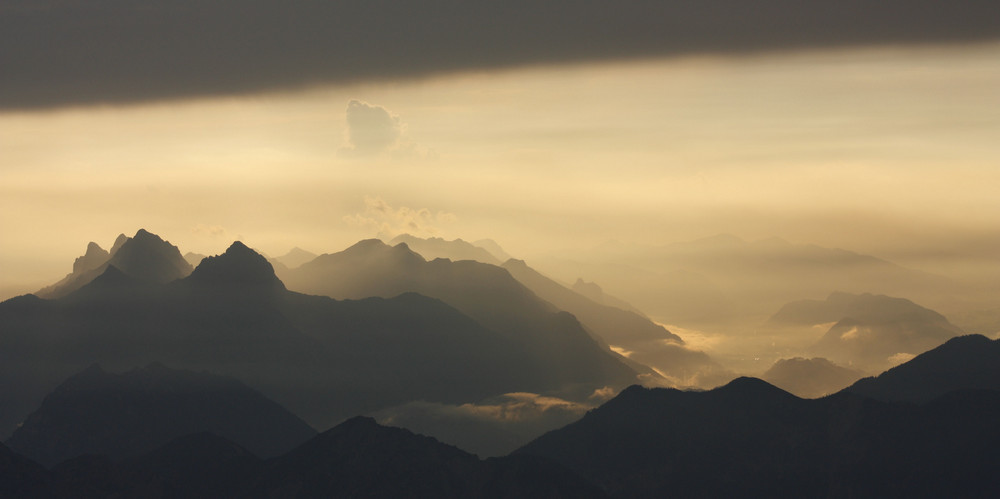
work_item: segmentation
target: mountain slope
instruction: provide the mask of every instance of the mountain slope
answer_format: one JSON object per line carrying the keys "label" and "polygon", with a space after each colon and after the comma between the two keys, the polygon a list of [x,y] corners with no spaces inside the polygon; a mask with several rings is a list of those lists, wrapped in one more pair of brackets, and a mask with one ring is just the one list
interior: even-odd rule
{"label": "mountain slope", "polygon": [[852,365],[875,373],[893,366],[893,357],[910,357],[935,347],[963,332],[942,315],[905,299],[867,293],[858,295],[838,292],[830,295],[825,301],[803,300],[787,303],[769,321],[770,326],[807,328],[816,325],[834,323],[825,334],[810,349],[811,353],[847,365]]}
{"label": "mountain slope", "polygon": [[384,497],[553,498],[607,498],[600,489],[563,467],[546,459],[529,456],[504,457],[485,460],[434,440],[402,429],[382,426],[367,418],[352,418],[276,458],[263,461],[229,440],[209,433],[199,433],[182,436],[144,455],[115,462],[99,456],[85,456],[60,463],[40,480],[20,488],[37,497],[181,497],[204,498],[227,497],[259,498],[288,497]]}
{"label": "mountain slope", "polygon": [[604,497],[603,493],[574,474],[549,461],[527,458],[498,458],[482,461],[475,456],[427,437],[413,434],[404,429],[380,426],[373,419],[360,417],[351,419],[323,433],[269,464],[257,488],[268,491],[294,491],[299,497],[484,497]]}
{"label": "mountain slope", "polygon": [[282,454],[314,435],[315,431],[300,419],[256,391],[233,379],[209,374],[170,369],[157,363],[120,374],[107,373],[95,365],[66,380],[45,398],[38,410],[31,414],[6,442],[11,449],[47,466],[84,454],[105,455],[115,459],[145,453],[179,436],[202,431],[209,431],[231,439],[263,457]]}
{"label": "mountain slope", "polygon": [[707,393],[632,387],[575,423],[545,435],[516,452],[551,458],[601,485],[612,497],[937,497],[943,495],[986,497],[1000,484],[1000,477],[991,471],[1000,456],[1000,430],[995,423],[1000,414],[1000,391],[956,392],[923,406],[888,404],[845,393],[816,400],[802,400],[759,380],[743,378]]}
{"label": "mountain slope", "polygon": [[692,386],[713,387],[730,380],[735,376],[709,358],[706,353],[685,348],[683,340],[663,327],[636,313],[597,303],[540,274],[522,261],[511,259],[502,265],[516,279],[541,298],[578,318],[581,323],[605,342],[627,353],[628,359],[652,368],[678,386]]}
{"label": "mountain slope", "polygon": [[37,491],[47,485],[50,480],[47,470],[42,466],[10,450],[7,446],[0,444],[0,498],[31,497],[37,495]]}
{"label": "mountain slope", "polygon": [[[502,333],[485,327],[442,301],[411,293],[392,297],[342,301],[287,291],[274,274],[271,264],[241,243],[235,243],[222,255],[205,259],[189,277],[164,284],[138,282],[111,266],[97,280],[61,299],[45,300],[29,295],[0,303],[0,387],[0,433],[6,434],[41,404],[43,397],[65,379],[95,362],[114,372],[158,362],[193,371],[205,370],[239,379],[317,427],[326,427],[345,418],[419,400],[452,404],[476,401],[508,393],[562,388],[568,385],[590,392],[613,381],[634,379],[635,374],[600,351],[569,315],[548,312],[525,332],[541,336],[527,342],[508,330]],[[613,378],[603,371],[601,361],[619,368],[620,378]]]}
{"label": "mountain slope", "polygon": [[105,272],[110,265],[127,275],[141,281],[155,283],[166,283],[183,277],[191,273],[193,267],[180,253],[177,247],[141,228],[131,239],[120,235],[110,252],[105,252],[93,242],[88,245],[87,253],[74,262],[73,272],[58,282],[34,293],[41,298],[57,298],[65,296],[84,286]]}
{"label": "mountain slope", "polygon": [[604,385],[623,386],[634,382],[636,374],[591,337],[572,315],[559,311],[515,280],[506,269],[473,261],[426,260],[403,244],[389,246],[377,240],[365,240],[339,253],[323,255],[281,276],[290,289],[342,299],[355,299],[372,296],[388,297],[413,292],[442,300],[517,345],[535,359],[518,367],[539,382],[524,390],[536,393],[572,390],[583,396]]}
{"label": "mountain slope", "polygon": [[924,402],[956,390],[983,389],[1000,390],[1000,340],[992,340],[980,335],[969,335],[953,338],[947,342],[877,376],[861,379],[844,391],[882,400]]}
{"label": "mountain slope", "polygon": [[574,279],[578,277],[599,282],[610,292],[634,304],[653,317],[672,324],[696,326],[741,326],[748,319],[761,320],[787,302],[806,296],[824,296],[837,290],[853,293],[874,293],[906,297],[935,307],[951,303],[956,284],[946,278],[905,268],[888,261],[843,249],[791,243],[777,238],[748,241],[727,234],[692,241],[660,246],[644,246],[612,244],[542,260],[534,260],[539,270],[562,279]]}

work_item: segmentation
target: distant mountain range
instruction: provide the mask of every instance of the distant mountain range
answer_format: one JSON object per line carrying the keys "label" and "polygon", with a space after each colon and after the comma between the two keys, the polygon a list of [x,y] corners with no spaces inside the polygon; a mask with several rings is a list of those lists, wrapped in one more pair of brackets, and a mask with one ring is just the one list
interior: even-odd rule
{"label": "distant mountain range", "polygon": [[[1000,425],[1000,341],[974,335],[954,338],[877,377],[863,379],[847,389],[820,399],[804,400],[755,378],[740,378],[710,392],[630,387],[577,421],[539,437],[508,456],[484,460],[430,438],[355,416],[311,438],[267,460],[229,439],[254,438],[246,433],[224,437],[203,430],[232,431],[242,416],[282,426],[295,419],[239,382],[206,373],[179,371],[154,364],[116,376],[93,366],[58,385],[9,442],[18,445],[21,434],[38,436],[29,448],[51,450],[82,435],[103,443],[105,456],[81,455],[45,468],[0,444],[0,497],[461,497],[991,497],[1000,486]],[[4,410],[54,369],[84,358],[103,357],[125,365],[143,357],[142,349],[243,374],[247,384],[273,388],[306,411],[329,410],[322,393],[351,397],[348,388],[399,366],[405,374],[392,382],[446,386],[476,376],[475,346],[461,343],[465,337],[505,338],[437,300],[409,293],[396,298],[343,301],[288,292],[262,256],[236,242],[222,255],[206,258],[190,276],[166,285],[140,281],[111,266],[94,281],[63,298],[46,301],[29,295],[0,303],[0,370]],[[194,431],[149,450],[120,451],[135,442],[106,444],[127,435],[141,442],[147,430]],[[422,358],[453,344],[472,362],[461,365],[461,355],[431,358],[427,372],[420,363],[403,365],[408,356]],[[219,429],[212,417],[195,413],[222,411],[233,426]],[[374,352],[373,345],[389,354],[352,363],[351,355]],[[368,397],[385,397],[384,387],[370,382]],[[389,249],[403,261],[416,261],[400,246]],[[506,362],[526,362],[515,347]],[[496,354],[508,342],[492,344]]]}
{"label": "distant mountain range", "polygon": [[74,261],[72,273],[53,285],[37,291],[35,295],[44,298],[57,298],[62,297],[84,286],[105,272],[109,266],[113,266],[126,275],[140,281],[152,283],[166,283],[183,277],[191,273],[193,268],[181,254],[177,247],[141,228],[131,239],[123,234],[118,236],[109,253],[93,242],[89,243],[85,254]]}
{"label": "distant mountain range", "polygon": [[[456,262],[470,260],[486,264],[496,264],[504,269],[519,283],[543,300],[556,308],[573,314],[588,331],[601,343],[614,347],[616,351],[626,353],[631,367],[640,372],[649,372],[648,366],[676,386],[714,387],[732,379],[735,375],[714,362],[704,353],[686,348],[682,339],[625,304],[623,308],[598,302],[539,273],[522,260],[508,259],[502,265],[484,249],[458,239],[450,241],[439,238],[424,239],[404,234],[393,239],[391,244],[405,243],[409,249],[428,259],[449,259]],[[429,290],[427,282],[413,284],[412,290],[440,298],[462,309],[461,303],[453,303],[447,294]],[[599,287],[579,283],[593,296],[602,301],[619,302],[613,298],[605,296]],[[310,292],[323,293],[322,289],[313,287]],[[474,284],[466,282],[462,285],[472,289]],[[290,280],[295,286],[300,281]]]}
{"label": "distant mountain range", "polygon": [[[411,249],[429,260],[444,258],[455,261],[466,260],[471,260],[500,266],[505,259],[501,259],[487,249],[459,239],[449,240],[434,237],[430,238],[421,238],[407,234],[402,234],[389,241],[388,245],[395,246],[403,242]],[[505,254],[501,248],[497,245],[493,248]]]}
{"label": "distant mountain range", "polygon": [[798,358],[779,359],[760,377],[765,381],[772,384],[801,398],[815,398],[831,394],[843,389],[865,376],[863,371],[848,368],[835,364],[824,358]]}
{"label": "distant mountain range", "polygon": [[768,321],[769,327],[809,329],[818,326],[829,329],[810,349],[810,353],[827,358],[838,363],[855,367],[872,372],[879,372],[939,345],[953,337],[963,334],[962,330],[952,324],[942,315],[906,299],[866,293],[858,295],[836,292],[823,301],[815,300],[800,300],[786,304]]}
{"label": "distant mountain range", "polygon": [[[112,263],[118,255],[136,255],[125,260],[165,264],[180,251],[142,230],[116,250],[101,274],[80,288],[52,301],[29,295],[0,302],[0,385],[11,387],[0,391],[0,433],[7,434],[42,402],[43,397],[67,377],[96,362],[115,372],[159,362],[178,368],[233,376],[298,414],[315,427],[326,427],[345,418],[418,400],[456,404],[477,401],[513,392],[527,392],[585,399],[599,389],[636,383],[637,373],[588,334],[574,317],[540,300],[501,268],[472,262],[426,261],[403,246],[391,248],[378,241],[364,242],[344,254],[323,256],[302,267],[320,285],[348,286],[354,297],[387,296],[341,301],[287,291],[265,258],[236,241],[223,255],[204,258],[189,276],[164,283],[129,274]],[[427,280],[418,290],[447,297],[458,309],[437,299],[412,293],[418,276]]]}
{"label": "distant mountain range", "polygon": [[748,319],[762,319],[787,302],[805,297],[824,296],[838,290],[853,293],[877,293],[904,297],[936,307],[952,302],[956,284],[944,277],[905,268],[882,259],[841,249],[790,243],[778,238],[748,241],[729,235],[719,235],[694,241],[660,246],[645,246],[610,243],[593,249],[569,251],[557,256],[533,258],[534,265],[541,271],[564,280],[582,278],[598,282],[613,294],[621,297],[663,322],[696,327],[744,325]]}
{"label": "distant mountain range", "polygon": [[540,388],[544,391],[560,386],[570,391],[561,395],[588,396],[596,384],[623,386],[635,382],[636,373],[585,330],[576,318],[540,298],[515,279],[503,268],[470,260],[454,261],[441,258],[428,261],[402,243],[393,247],[373,238],[360,242],[341,252],[323,255],[295,269],[289,270],[280,276],[291,290],[341,299],[359,299],[365,297],[389,297],[412,292],[442,300],[491,330],[520,345],[539,361],[523,363],[516,368],[530,378],[546,380]]}

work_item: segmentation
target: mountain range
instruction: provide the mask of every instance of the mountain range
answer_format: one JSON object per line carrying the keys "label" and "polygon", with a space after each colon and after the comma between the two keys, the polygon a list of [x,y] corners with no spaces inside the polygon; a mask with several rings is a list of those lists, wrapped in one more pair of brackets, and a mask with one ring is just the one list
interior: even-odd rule
{"label": "mountain range", "polygon": [[756,378],[740,378],[720,388],[704,392],[630,387],[580,420],[542,436],[514,453],[552,458],[600,485],[613,497],[943,497],[990,497],[1000,485],[1000,477],[992,470],[1000,460],[1000,428],[995,424],[1000,414],[1000,342],[976,335],[955,338],[878,377],[865,379],[836,394],[813,400],[801,399]]}
{"label": "mountain range", "polygon": [[128,276],[140,281],[154,283],[166,283],[184,277],[192,272],[193,267],[180,253],[179,249],[144,229],[140,229],[131,239],[123,234],[118,236],[110,251],[106,251],[94,242],[89,243],[85,254],[74,261],[73,271],[57,283],[37,291],[35,295],[44,298],[57,298],[65,296],[91,282],[112,266]]}
{"label": "mountain range", "polygon": [[768,322],[768,326],[792,330],[799,335],[817,327],[828,329],[809,350],[811,354],[821,356],[838,363],[873,372],[879,372],[915,355],[931,349],[958,335],[964,334],[962,330],[952,324],[942,315],[905,299],[881,295],[834,292],[824,300],[798,300],[784,305]]}
{"label": "mountain range", "polygon": [[[0,303],[0,383],[11,388],[0,391],[0,426],[7,435],[65,378],[95,363],[117,372],[157,362],[179,368],[235,377],[286,407],[315,427],[327,427],[345,418],[416,401],[462,404],[518,391],[587,399],[595,390],[635,383],[637,373],[590,336],[574,317],[539,300],[500,268],[471,262],[471,268],[445,260],[429,262],[402,246],[394,248],[368,241],[348,252],[341,274],[334,265],[323,278],[338,285],[358,278],[368,289],[349,301],[289,292],[265,258],[237,241],[222,255],[204,258],[189,276],[165,283],[133,277],[110,262],[94,280],[60,298],[45,300],[29,294]],[[115,253],[120,255],[131,244],[153,242],[145,257],[153,264],[168,262],[180,253],[166,242],[141,230]],[[465,307],[471,314],[399,284],[422,273],[451,299]],[[373,274],[357,272],[366,258],[376,268],[387,265],[385,281],[372,280]],[[402,263],[390,266],[385,257],[399,258]],[[400,268],[418,269],[409,278]]]}
{"label": "mountain range", "polygon": [[[203,258],[189,274],[164,282],[164,273],[138,270],[147,266],[169,270],[180,250],[142,230],[105,253],[95,244],[74,265],[78,287],[50,300],[28,295],[0,302],[0,424],[14,435],[0,449],[0,497],[705,497],[990,497],[1000,486],[995,468],[1000,459],[1000,342],[976,335],[956,337],[942,316],[909,301],[874,295],[836,295],[829,300],[796,302],[780,312],[773,321],[810,328],[821,320],[933,324],[951,332],[941,344],[879,375],[823,398],[803,400],[762,380],[743,377],[709,391],[621,387],[652,376],[628,358],[609,352],[609,345],[660,342],[686,348],[679,338],[639,313],[602,304],[573,291],[516,260],[498,266],[470,260],[426,259],[405,245],[366,240],[339,253],[321,255],[295,268],[275,265],[238,241],[220,255]],[[431,418],[450,409],[517,422],[522,410],[551,410],[549,424],[570,423],[541,436],[507,456],[483,460],[456,447],[357,415],[376,414],[402,421],[419,409]],[[265,445],[254,439],[263,435],[288,437]],[[327,430],[316,435],[302,421]]]}
{"label": "mountain range", "polygon": [[532,259],[539,270],[563,280],[581,278],[598,282],[613,294],[621,297],[658,319],[692,327],[732,326],[767,317],[785,303],[805,297],[825,296],[837,290],[852,293],[876,293],[905,297],[937,308],[954,303],[955,283],[947,278],[903,267],[879,258],[842,249],[792,243],[778,238],[747,241],[734,236],[723,234],[698,240],[659,246],[646,246],[610,243],[591,249],[578,249],[553,256]]}
{"label": "mountain range", "polygon": [[[282,273],[283,278],[293,289],[336,297],[355,297],[374,293],[380,297],[407,290],[442,299],[481,321],[490,321],[482,316],[482,307],[470,301],[490,298],[482,288],[484,277],[493,280],[491,286],[516,295],[523,301],[535,301],[530,294],[558,310],[571,313],[601,346],[625,354],[627,365],[642,373],[664,376],[665,380],[657,383],[679,386],[713,387],[732,379],[735,375],[717,364],[704,353],[687,348],[682,339],[625,304],[625,308],[600,303],[541,274],[521,260],[509,259],[502,264],[485,249],[459,239],[423,238],[402,234],[389,242],[402,255],[401,243],[409,251],[429,261],[424,268],[409,254],[409,266],[400,263],[402,256],[390,257],[389,245],[381,246],[374,240],[363,242],[369,254],[363,258],[358,244],[334,257],[324,256],[296,272]],[[369,287],[359,290],[345,283],[329,284],[329,276],[344,276],[344,268],[349,266],[359,274],[354,280],[366,282]],[[431,269],[435,267],[461,269],[446,271],[451,278],[448,284],[438,282]],[[587,291],[604,300],[618,304],[614,298],[606,296],[592,285]],[[381,253],[381,260],[352,263]],[[513,281],[497,269],[489,267],[500,267],[508,272]],[[342,258],[341,262],[333,264],[334,258]]]}
{"label": "mountain range", "polygon": [[407,293],[416,293],[441,300],[503,337],[525,347],[525,351],[539,360],[518,365],[518,370],[528,376],[546,380],[541,386],[526,390],[538,393],[562,386],[564,396],[589,396],[596,385],[623,386],[634,382],[636,373],[583,327],[576,318],[540,298],[515,279],[504,268],[469,260],[453,261],[441,258],[428,261],[402,243],[390,246],[376,239],[360,241],[342,252],[321,255],[312,261],[283,273],[281,277],[291,290],[340,299],[359,299],[365,297],[389,297]]}

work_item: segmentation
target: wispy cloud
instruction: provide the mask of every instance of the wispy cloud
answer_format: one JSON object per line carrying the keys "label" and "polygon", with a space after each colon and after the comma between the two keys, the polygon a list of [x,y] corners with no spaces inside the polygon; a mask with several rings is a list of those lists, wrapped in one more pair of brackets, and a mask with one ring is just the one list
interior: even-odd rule
{"label": "wispy cloud", "polygon": [[407,233],[422,237],[439,235],[441,226],[455,222],[457,218],[454,214],[442,211],[433,212],[426,208],[412,208],[404,206],[394,207],[379,196],[366,196],[364,201],[365,207],[363,211],[342,217],[344,221],[351,225],[371,229],[377,232],[379,237],[390,238],[403,233]]}

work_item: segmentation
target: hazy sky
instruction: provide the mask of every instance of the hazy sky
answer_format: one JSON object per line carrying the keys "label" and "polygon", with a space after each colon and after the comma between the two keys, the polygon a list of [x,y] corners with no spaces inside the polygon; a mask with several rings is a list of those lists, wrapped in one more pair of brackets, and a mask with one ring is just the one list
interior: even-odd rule
{"label": "hazy sky", "polygon": [[[583,46],[588,19],[567,22],[565,46],[538,39],[541,28],[530,23],[524,29],[531,46],[490,52],[473,64],[456,48],[421,54],[411,65],[360,79],[288,66],[291,76],[238,86],[178,67],[175,93],[134,78],[135,93],[122,94],[82,69],[64,69],[81,82],[79,95],[32,63],[0,93],[0,187],[0,297],[30,291],[61,278],[92,239],[107,249],[118,233],[145,228],[192,252],[220,253],[234,238],[276,256],[296,245],[315,252],[335,252],[361,238],[399,231],[471,240],[490,236],[517,256],[616,239],[658,244],[727,232],[747,238],[772,236],[903,257],[999,249],[1000,236],[1000,43],[936,43],[988,38],[998,32],[989,22],[916,30],[929,21],[914,14],[883,34],[894,45],[877,44],[879,30],[839,20],[824,37],[790,29],[752,38],[751,31],[712,38],[700,32],[657,39],[651,26],[607,51]],[[0,58],[24,60],[37,52],[70,57],[56,46],[29,48],[3,49]],[[0,11],[7,24],[14,9],[31,19],[30,3],[14,2]],[[33,93],[24,75],[37,75],[39,88],[64,89],[64,94]],[[955,12],[974,11],[989,2],[962,2]],[[116,53],[125,71],[135,63],[126,53]],[[382,49],[364,48],[363,55],[379,59]],[[468,35],[486,48],[493,38]],[[234,61],[233,74],[253,77]],[[423,30],[409,35],[426,44]],[[281,65],[277,56],[261,63]],[[784,44],[797,50],[771,50]]]}

